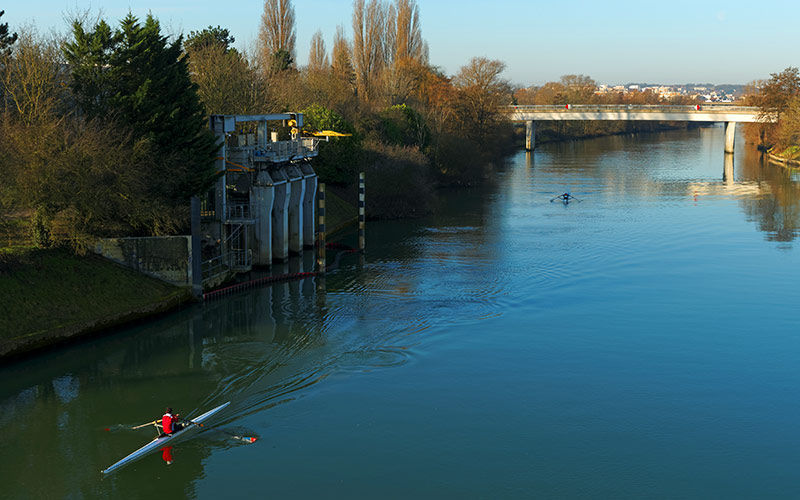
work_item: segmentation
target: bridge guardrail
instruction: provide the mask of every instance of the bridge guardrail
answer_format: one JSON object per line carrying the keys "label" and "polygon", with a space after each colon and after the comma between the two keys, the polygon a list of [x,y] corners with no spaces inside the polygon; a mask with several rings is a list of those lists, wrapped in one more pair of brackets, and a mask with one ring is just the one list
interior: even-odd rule
{"label": "bridge guardrail", "polygon": [[509,113],[520,112],[545,112],[549,113],[558,112],[568,113],[573,112],[618,112],[623,111],[646,112],[712,112],[716,111],[728,113],[743,113],[747,114],[760,113],[760,108],[753,106],[744,106],[725,104],[674,105],[650,105],[622,104],[618,105],[610,104],[567,104],[563,105],[511,105],[504,107]]}

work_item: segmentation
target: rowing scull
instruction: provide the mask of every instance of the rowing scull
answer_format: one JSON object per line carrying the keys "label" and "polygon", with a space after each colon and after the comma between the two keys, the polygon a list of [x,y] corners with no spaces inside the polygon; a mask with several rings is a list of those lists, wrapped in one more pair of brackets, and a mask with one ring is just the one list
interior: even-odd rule
{"label": "rowing scull", "polygon": [[207,420],[230,405],[230,401],[223,404],[187,422],[183,428],[169,435],[161,436],[156,438],[152,441],[117,462],[106,469],[100,471],[104,474],[107,474],[146,455],[151,452],[162,448],[171,442],[190,433],[206,420]]}

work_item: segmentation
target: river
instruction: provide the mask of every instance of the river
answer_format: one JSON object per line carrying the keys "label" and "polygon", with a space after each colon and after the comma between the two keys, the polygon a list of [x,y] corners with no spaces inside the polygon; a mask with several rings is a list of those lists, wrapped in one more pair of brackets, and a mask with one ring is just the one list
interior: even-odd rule
{"label": "river", "polygon": [[[424,220],[369,223],[365,260],[348,254],[323,283],[311,279],[241,293],[0,368],[0,498],[362,497],[547,497],[797,497],[799,459],[800,257],[800,182],[790,171],[763,163],[740,137],[733,165],[724,162],[722,127],[630,137],[615,137],[540,146],[532,156],[521,152],[501,168],[492,187],[444,193],[437,214]],[[104,478],[99,471],[151,439],[153,428],[131,431],[128,427],[158,418],[167,404],[190,416],[229,400],[232,406],[206,430],[174,447],[170,466],[159,452]],[[549,199],[567,190],[578,200],[567,205]],[[258,437],[249,445],[229,435]]]}

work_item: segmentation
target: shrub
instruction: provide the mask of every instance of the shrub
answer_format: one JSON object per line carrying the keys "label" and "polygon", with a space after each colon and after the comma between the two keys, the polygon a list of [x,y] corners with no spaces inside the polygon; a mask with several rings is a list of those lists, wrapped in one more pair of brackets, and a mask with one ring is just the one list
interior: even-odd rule
{"label": "shrub", "polygon": [[363,159],[363,145],[359,134],[355,133],[354,127],[337,113],[320,105],[313,105],[303,110],[304,120],[304,129],[308,131],[318,131],[329,130],[341,133],[353,134],[349,137],[331,137],[328,142],[320,143],[318,158],[314,162],[315,169],[321,181],[334,184],[351,184],[360,169]]}
{"label": "shrub", "polygon": [[434,196],[428,159],[417,148],[387,145],[374,141],[368,141],[365,145],[366,166],[365,170],[368,201],[367,206],[367,213],[370,218],[379,219],[392,219],[421,216],[431,212]]}
{"label": "shrub", "polygon": [[481,149],[473,142],[458,136],[444,133],[440,136],[434,149],[432,155],[438,181],[441,185],[448,186],[460,185],[469,186],[479,184],[487,178],[489,166]]}
{"label": "shrub", "polygon": [[31,233],[34,244],[39,248],[49,248],[52,244],[50,234],[50,223],[49,219],[46,215],[45,210],[41,208],[37,208],[35,211],[31,221]]}
{"label": "shrub", "polygon": [[426,148],[429,142],[430,132],[422,116],[412,108],[404,104],[392,106],[380,113],[383,142],[401,146],[415,146],[422,150]]}

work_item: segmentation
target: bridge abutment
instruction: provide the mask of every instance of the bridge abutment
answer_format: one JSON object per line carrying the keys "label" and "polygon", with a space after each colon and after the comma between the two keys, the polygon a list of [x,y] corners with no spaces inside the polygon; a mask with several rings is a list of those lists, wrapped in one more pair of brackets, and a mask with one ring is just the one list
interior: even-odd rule
{"label": "bridge abutment", "polygon": [[526,140],[525,147],[526,151],[533,151],[535,147],[535,122],[531,120],[526,122]]}
{"label": "bridge abutment", "polygon": [[724,122],[725,136],[725,153],[734,153],[735,139],[736,122]]}

